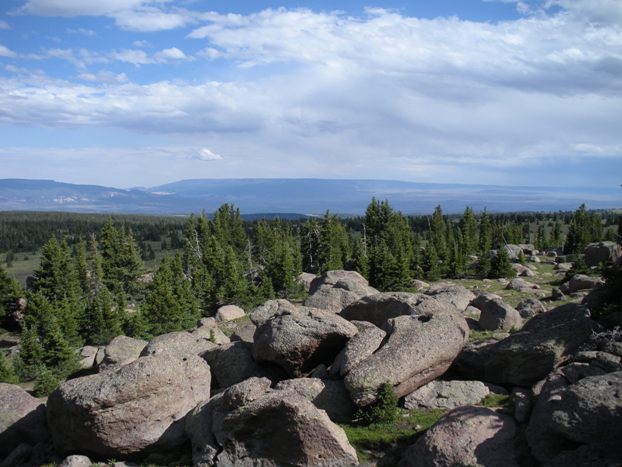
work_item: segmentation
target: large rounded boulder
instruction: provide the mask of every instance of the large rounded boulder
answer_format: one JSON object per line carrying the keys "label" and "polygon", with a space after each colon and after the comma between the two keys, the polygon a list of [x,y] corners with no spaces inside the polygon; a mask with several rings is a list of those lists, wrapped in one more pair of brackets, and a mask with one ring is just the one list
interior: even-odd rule
{"label": "large rounded boulder", "polygon": [[45,441],[48,437],[46,422],[44,402],[32,396],[18,386],[4,383],[0,383],[0,458],[6,456],[21,443],[28,443],[32,445]]}
{"label": "large rounded boulder", "polygon": [[468,339],[469,329],[465,319],[456,312],[448,312],[414,316],[402,316],[388,321],[387,328],[388,338],[381,348],[354,367],[345,378],[345,383],[354,402],[360,406],[369,405],[377,399],[378,391],[385,382],[392,384],[398,398],[407,395],[445,372],[459,353]]}
{"label": "large rounded boulder", "polygon": [[355,325],[335,314],[327,311],[305,307],[301,307],[291,311],[287,311],[274,315],[258,327],[255,333],[252,351],[254,359],[258,362],[274,363],[282,368],[292,377],[298,377],[310,371],[320,364],[329,365],[351,337],[357,334],[358,330]]}
{"label": "large rounded boulder", "polygon": [[453,410],[445,415],[433,426],[410,448],[406,451],[402,459],[401,467],[439,467],[462,466],[501,467],[519,467],[514,449],[514,438],[516,431],[515,421],[509,416],[497,413],[490,409],[481,407],[465,406]]}
{"label": "large rounded boulder", "polygon": [[334,271],[328,271],[321,276],[314,279],[311,284],[309,291],[310,295],[305,301],[305,306],[317,308],[339,313],[342,309],[364,296],[378,293],[378,291],[369,285],[367,280],[356,271],[350,271],[336,270]]}
{"label": "large rounded boulder", "polygon": [[309,465],[339,467],[359,464],[355,450],[349,443],[343,430],[332,422],[323,410],[318,409],[308,398],[292,390],[270,390],[270,381],[264,378],[250,378],[213,397],[210,401],[197,407],[187,421],[186,429],[191,439],[194,464],[198,466],[305,466]]}
{"label": "large rounded boulder", "polygon": [[184,416],[197,405],[210,398],[210,369],[206,362],[198,356],[189,356],[182,359],[164,354],[143,357],[116,370],[66,381],[49,396],[47,408],[47,418],[55,447],[60,453],[71,454],[80,453],[106,459],[111,458],[140,458],[152,453],[172,453],[186,441],[183,423]]}

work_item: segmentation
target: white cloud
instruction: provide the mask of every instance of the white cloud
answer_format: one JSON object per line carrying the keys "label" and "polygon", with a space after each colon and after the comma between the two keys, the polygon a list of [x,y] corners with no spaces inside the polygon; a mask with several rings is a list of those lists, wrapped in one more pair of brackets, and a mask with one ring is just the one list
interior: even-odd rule
{"label": "white cloud", "polygon": [[103,70],[93,73],[86,72],[79,74],[78,78],[84,81],[93,82],[98,82],[104,84],[113,84],[124,83],[128,81],[128,76],[124,73],[115,73],[108,71]]}
{"label": "white cloud", "polygon": [[183,26],[194,21],[194,15],[185,9],[173,7],[168,7],[169,0],[99,0],[95,1],[75,0],[28,0],[19,11],[24,14],[47,16],[73,17],[82,16],[103,16],[113,18],[118,26],[123,29],[145,32],[168,30]]}
{"label": "white cloud", "polygon": [[1,44],[0,45],[0,57],[15,57],[16,55],[15,53],[5,46]]}
{"label": "white cloud", "polygon": [[0,30],[6,30],[11,29],[10,25],[5,21],[0,20]]}
{"label": "white cloud", "polygon": [[182,50],[175,47],[164,49],[157,53],[155,55],[156,60],[165,62],[170,61],[188,60],[189,59]]}
{"label": "white cloud", "polygon": [[192,156],[195,160],[196,159],[203,161],[212,161],[221,160],[224,158],[219,154],[218,154],[207,148],[201,148],[198,152],[198,153]]}
{"label": "white cloud", "polygon": [[138,48],[148,48],[152,46],[152,45],[149,41],[143,40],[137,40],[132,43],[133,47]]}

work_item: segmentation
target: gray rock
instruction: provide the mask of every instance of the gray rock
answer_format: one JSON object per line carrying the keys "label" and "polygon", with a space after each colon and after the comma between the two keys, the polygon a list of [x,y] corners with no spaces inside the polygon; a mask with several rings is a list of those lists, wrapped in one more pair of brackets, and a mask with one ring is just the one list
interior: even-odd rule
{"label": "gray rock", "polygon": [[355,450],[350,445],[343,430],[331,422],[325,412],[315,407],[311,401],[296,392],[288,390],[269,390],[269,380],[251,378],[214,397],[208,402],[197,407],[188,419],[186,429],[191,439],[194,465],[200,467],[214,465],[218,467],[233,466],[282,466],[289,465],[346,466],[358,464]]}
{"label": "gray rock", "polygon": [[311,288],[311,284],[313,281],[317,276],[315,274],[303,272],[296,277],[296,282],[301,286],[302,286],[305,292],[309,292],[310,288]]}
{"label": "gray rock", "polygon": [[552,290],[551,295],[551,299],[554,301],[558,301],[565,300],[566,298],[565,294],[559,289],[561,288],[554,287]]}
{"label": "gray rock", "polygon": [[143,349],[147,346],[148,342],[143,340],[133,338],[125,336],[117,336],[106,346],[104,351],[105,353],[102,364],[107,365],[113,365],[126,364],[134,361],[139,357]]}
{"label": "gray rock", "polygon": [[192,335],[198,338],[201,338],[210,342],[217,345],[221,345],[230,343],[230,339],[220,328],[216,327],[205,326],[201,326],[196,329],[192,332]]}
{"label": "gray rock", "polygon": [[256,363],[252,356],[252,345],[245,342],[232,342],[207,351],[202,355],[209,365],[211,370],[213,387],[219,388],[223,389],[241,382],[251,377],[260,377],[267,376],[263,369]]}
{"label": "gray rock", "polygon": [[300,308],[300,307],[284,299],[279,299],[277,300],[269,300],[255,309],[250,315],[251,321],[257,326],[259,326],[267,321],[274,316],[275,316],[284,312],[294,312]]}
{"label": "gray rock", "polygon": [[615,262],[622,258],[622,246],[614,242],[608,241],[603,241],[605,242],[592,243],[587,246],[585,250],[585,262],[588,267],[598,266],[600,263]]}
{"label": "gray rock", "polygon": [[81,369],[89,369],[95,366],[96,357],[98,352],[98,347],[90,346],[85,346],[79,349],[78,348],[79,359],[80,359],[78,364]]}
{"label": "gray rock", "polygon": [[595,327],[595,323],[587,317],[589,313],[585,308],[574,304],[567,304],[528,320],[521,330],[498,342],[467,347],[461,352],[454,365],[454,369],[463,377],[499,384],[510,384],[520,386],[529,386],[546,377],[563,359],[587,340]]}
{"label": "gray rock", "polygon": [[363,297],[352,303],[343,309],[339,314],[344,318],[348,320],[367,321],[379,327],[385,326],[387,320],[399,316],[415,314],[416,307],[420,302],[421,295],[405,292],[385,292]]}
{"label": "gray rock", "polygon": [[381,345],[386,335],[385,331],[366,321],[351,321],[358,328],[358,333],[350,339],[335,359],[330,370],[330,375],[342,377],[346,375],[363,360],[374,353]]}
{"label": "gray rock", "polygon": [[276,390],[287,390],[297,392],[312,402],[318,408],[324,410],[333,422],[347,422],[352,420],[356,407],[353,403],[342,380],[324,380],[316,378],[298,378],[279,382],[275,387]]}
{"label": "gray rock", "polygon": [[223,322],[230,321],[241,318],[245,317],[245,311],[241,308],[235,305],[226,305],[220,307],[217,311],[215,316],[216,322]]}
{"label": "gray rock", "polygon": [[514,403],[514,418],[520,423],[525,423],[529,418],[531,412],[532,404],[531,390],[514,387],[512,390],[513,399]]}
{"label": "gray rock", "polygon": [[520,329],[523,323],[521,316],[518,311],[506,303],[500,298],[493,295],[485,294],[481,294],[472,301],[470,304],[481,311],[478,324],[480,329],[496,331],[499,330],[508,331],[512,329]]}
{"label": "gray rock", "polygon": [[571,263],[556,263],[555,267],[553,268],[556,270],[564,273],[569,271],[572,270],[573,264]]}
{"label": "gray rock", "polygon": [[517,260],[519,257],[521,252],[523,252],[523,251],[520,246],[512,244],[508,244],[504,246],[508,254],[510,260]]}
{"label": "gray rock", "polygon": [[516,431],[516,425],[512,418],[483,407],[466,406],[455,409],[445,415],[434,425],[410,448],[404,454],[401,465],[405,467],[444,467],[464,465],[487,467],[519,467],[514,450],[514,438]]}
{"label": "gray rock", "polygon": [[379,293],[376,289],[370,287],[366,279],[358,273],[354,271],[329,271],[313,280],[310,287],[310,295],[304,302],[305,306],[310,307],[327,310],[338,313],[347,306],[364,296]]}
{"label": "gray rock", "polygon": [[529,297],[524,299],[517,305],[516,309],[519,313],[522,318],[530,318],[538,314],[542,313],[546,311],[546,309],[542,303],[538,299]]}
{"label": "gray rock", "polygon": [[568,281],[561,286],[560,289],[564,294],[574,293],[580,290],[586,290],[593,289],[600,286],[604,284],[604,282],[601,278],[597,277],[593,277],[582,274],[576,274]]}
{"label": "gray rock", "polygon": [[0,458],[8,455],[22,443],[33,445],[46,440],[49,436],[46,424],[45,411],[45,404],[40,400],[32,396],[18,386],[4,383],[0,383]]}
{"label": "gray rock", "polygon": [[411,284],[411,288],[412,287],[418,291],[422,291],[426,290],[430,288],[430,284],[426,282],[416,279],[414,279]]}
{"label": "gray rock", "polygon": [[208,399],[210,394],[210,367],[199,356],[189,356],[182,360],[166,354],[141,358],[117,370],[65,381],[48,397],[47,418],[54,445],[59,452],[72,452],[106,458],[143,456],[154,451],[168,453],[180,448],[186,440],[182,418],[199,403]]}
{"label": "gray rock", "polygon": [[191,355],[199,355],[206,351],[217,347],[217,345],[206,339],[181,330],[180,332],[172,332],[158,336],[149,342],[142,351],[140,355],[144,356],[166,354],[176,357],[181,358]]}
{"label": "gray rock", "polygon": [[429,289],[426,294],[442,301],[448,302],[455,306],[459,311],[463,312],[475,297],[474,293],[462,286],[450,283],[442,284],[436,284]]}
{"label": "gray rock", "polygon": [[388,321],[387,328],[388,337],[385,344],[373,354],[362,361],[351,370],[345,378],[345,383],[354,402],[361,407],[370,404],[376,400],[379,388],[386,382],[391,383],[398,398],[408,394],[444,373],[458,354],[468,339],[469,333],[468,326],[462,315],[452,312],[415,316],[402,316]]}
{"label": "gray rock", "polygon": [[281,367],[292,377],[297,377],[311,370],[321,363],[330,364],[345,345],[350,338],[357,334],[358,330],[353,324],[337,315],[328,311],[306,308],[299,308],[294,311],[278,314],[269,319],[258,327],[255,333],[252,352],[255,361],[273,363]]}
{"label": "gray rock", "polygon": [[457,380],[449,381],[435,380],[421,387],[412,393],[406,396],[404,402],[404,407],[409,410],[422,408],[429,409],[436,408],[453,409],[462,406],[478,404],[491,393],[488,386],[479,381],[467,381]]}
{"label": "gray rock", "polygon": [[231,342],[237,341],[241,341],[251,343],[253,343],[254,339],[254,334],[256,330],[256,326],[251,323],[247,323],[236,327],[234,331],[230,337]]}
{"label": "gray rock", "polygon": [[584,445],[576,449],[565,451],[556,456],[549,462],[547,462],[546,467],[622,467],[622,447],[618,444],[614,445],[599,443],[594,444]]}
{"label": "gray rock", "polygon": [[79,455],[70,455],[63,460],[57,467],[88,467],[92,466],[92,462],[87,456]]}
{"label": "gray rock", "polygon": [[515,278],[510,281],[506,287],[506,289],[511,290],[515,290],[521,292],[527,292],[534,293],[541,292],[539,285],[528,282],[521,278]]}
{"label": "gray rock", "polygon": [[533,455],[539,462],[546,463],[556,458],[565,451],[573,451],[579,445],[596,445],[603,444],[617,447],[622,436],[622,371],[603,375],[601,370],[587,364],[573,363],[560,369],[551,375],[544,384],[533,410],[526,433],[526,437]]}

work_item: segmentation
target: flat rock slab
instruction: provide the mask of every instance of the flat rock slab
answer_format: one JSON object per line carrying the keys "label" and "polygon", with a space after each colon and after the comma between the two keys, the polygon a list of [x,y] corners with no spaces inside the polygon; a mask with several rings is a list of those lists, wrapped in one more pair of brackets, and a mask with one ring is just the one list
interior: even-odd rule
{"label": "flat rock slab", "polygon": [[435,380],[421,387],[405,397],[404,406],[407,409],[430,409],[437,408],[452,409],[463,406],[478,404],[491,393],[487,385],[479,381],[463,381],[459,380],[447,381]]}

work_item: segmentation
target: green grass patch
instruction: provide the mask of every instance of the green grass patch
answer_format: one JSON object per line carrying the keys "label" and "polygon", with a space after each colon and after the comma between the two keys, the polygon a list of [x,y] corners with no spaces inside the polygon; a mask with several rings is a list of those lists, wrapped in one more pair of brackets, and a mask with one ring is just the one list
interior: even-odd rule
{"label": "green grass patch", "polygon": [[471,342],[475,342],[489,339],[493,338],[494,332],[489,330],[471,330],[469,336],[469,341]]}
{"label": "green grass patch", "polygon": [[400,410],[400,415],[397,421],[390,423],[377,423],[369,425],[341,424],[347,436],[349,441],[356,450],[360,461],[376,460],[385,455],[398,452],[413,443],[417,435],[434,424],[446,411],[442,409],[433,409],[429,410],[414,410],[410,411]]}
{"label": "green grass patch", "polygon": [[514,402],[512,396],[507,394],[501,394],[491,393],[482,401],[480,405],[484,406],[489,408],[500,409],[504,412],[512,414],[514,411]]}

